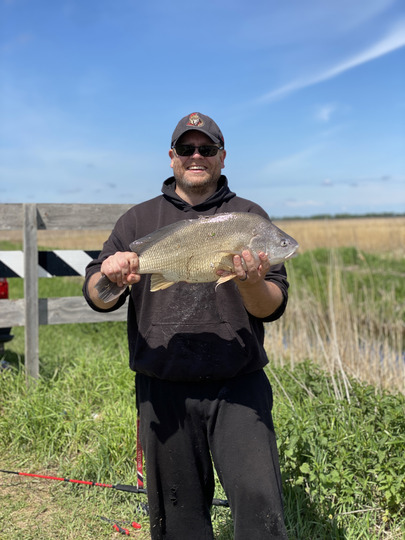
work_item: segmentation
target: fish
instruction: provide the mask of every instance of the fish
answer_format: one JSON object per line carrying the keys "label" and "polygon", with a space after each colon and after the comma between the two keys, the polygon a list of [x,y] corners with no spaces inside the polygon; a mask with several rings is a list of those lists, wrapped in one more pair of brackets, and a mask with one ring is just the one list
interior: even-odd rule
{"label": "fish", "polygon": [[[287,234],[267,219],[255,213],[243,212],[229,212],[179,221],[159,229],[131,243],[129,248],[138,255],[139,263],[138,274],[151,274],[150,292],[163,290],[178,282],[197,283],[217,282],[217,286],[236,277],[233,261],[235,255],[241,255],[244,250],[249,249],[259,264],[258,252],[267,253],[271,265],[279,264],[295,255],[299,246],[296,240]],[[127,287],[119,287],[103,275],[96,285],[99,298],[106,303],[118,297]],[[224,272],[222,276],[217,276],[218,269]]]}

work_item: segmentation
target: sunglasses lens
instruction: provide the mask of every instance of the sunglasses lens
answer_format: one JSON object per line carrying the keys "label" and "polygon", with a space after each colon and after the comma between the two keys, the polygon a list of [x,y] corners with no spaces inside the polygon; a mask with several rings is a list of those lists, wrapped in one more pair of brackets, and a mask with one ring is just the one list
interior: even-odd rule
{"label": "sunglasses lens", "polygon": [[216,155],[218,151],[218,147],[210,145],[211,146],[200,146],[199,149],[199,153],[204,157],[211,157]]}
{"label": "sunglasses lens", "polygon": [[176,153],[180,156],[190,156],[194,153],[194,149],[195,147],[191,145],[176,145],[175,147]]}
{"label": "sunglasses lens", "polygon": [[197,148],[199,154],[204,157],[212,157],[216,155],[219,149],[217,146],[209,145],[204,145],[197,147],[190,145],[180,145],[175,146],[176,153],[180,156],[184,157],[193,155]]}

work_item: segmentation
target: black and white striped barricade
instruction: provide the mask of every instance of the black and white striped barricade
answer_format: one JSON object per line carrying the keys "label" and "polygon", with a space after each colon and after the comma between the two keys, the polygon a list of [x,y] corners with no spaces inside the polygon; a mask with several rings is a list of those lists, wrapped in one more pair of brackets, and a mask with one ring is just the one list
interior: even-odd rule
{"label": "black and white striped barricade", "polygon": [[[38,277],[75,276],[84,276],[86,267],[89,262],[98,257],[100,251],[94,250],[87,251],[83,250],[55,250],[51,251],[38,251]],[[24,255],[23,251],[0,251],[0,277],[12,278],[17,277],[24,278]]]}

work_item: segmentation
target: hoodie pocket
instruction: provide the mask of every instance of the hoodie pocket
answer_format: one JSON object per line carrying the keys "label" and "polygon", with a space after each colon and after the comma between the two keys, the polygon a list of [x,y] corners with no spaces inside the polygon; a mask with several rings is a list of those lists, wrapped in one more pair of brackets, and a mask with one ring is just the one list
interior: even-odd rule
{"label": "hoodie pocket", "polygon": [[237,374],[247,361],[244,342],[241,336],[234,332],[230,324],[226,322],[222,322],[215,324],[185,324],[181,325],[165,324],[151,324],[146,334],[138,341],[135,356],[135,365],[139,371],[161,378],[166,378],[174,380],[193,380],[226,378]]}

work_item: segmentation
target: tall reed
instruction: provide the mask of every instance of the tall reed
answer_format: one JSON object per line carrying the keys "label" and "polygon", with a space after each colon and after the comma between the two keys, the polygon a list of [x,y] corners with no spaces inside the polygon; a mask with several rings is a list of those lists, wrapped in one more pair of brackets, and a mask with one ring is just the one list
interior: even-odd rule
{"label": "tall reed", "polygon": [[274,323],[267,325],[265,343],[269,355],[275,365],[288,365],[292,367],[305,360],[310,359],[327,370],[332,375],[333,389],[336,397],[350,399],[350,376],[378,387],[405,393],[404,322],[404,305],[396,300],[395,289],[388,278],[386,288],[374,284],[371,273],[348,272],[338,251],[330,250],[328,264],[322,264],[310,255],[311,270],[304,275],[297,275],[293,263],[288,266],[289,281],[291,285],[289,305],[284,316]]}

